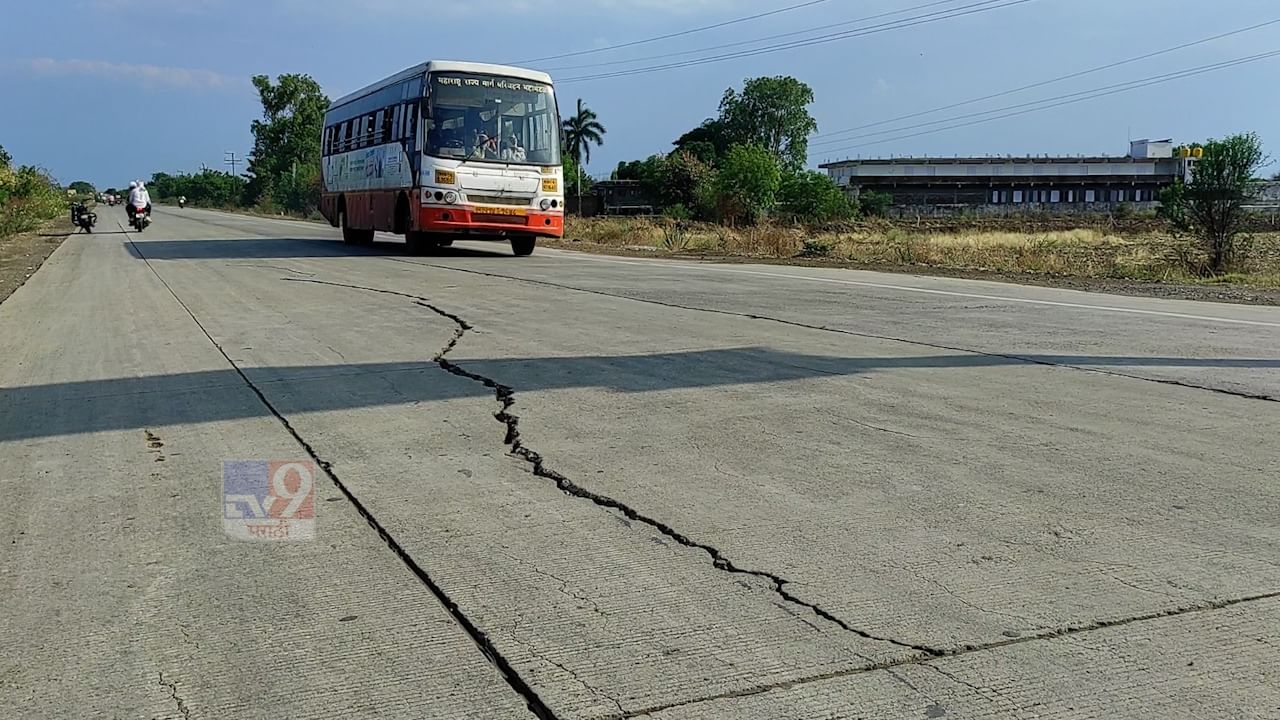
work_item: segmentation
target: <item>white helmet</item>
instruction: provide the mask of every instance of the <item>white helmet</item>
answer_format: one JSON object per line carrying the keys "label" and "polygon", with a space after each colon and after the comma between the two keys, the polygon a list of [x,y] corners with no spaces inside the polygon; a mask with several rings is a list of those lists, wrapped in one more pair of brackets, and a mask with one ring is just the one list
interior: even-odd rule
{"label": "white helmet", "polygon": [[129,189],[136,189],[138,186],[138,182],[132,180],[129,184]]}

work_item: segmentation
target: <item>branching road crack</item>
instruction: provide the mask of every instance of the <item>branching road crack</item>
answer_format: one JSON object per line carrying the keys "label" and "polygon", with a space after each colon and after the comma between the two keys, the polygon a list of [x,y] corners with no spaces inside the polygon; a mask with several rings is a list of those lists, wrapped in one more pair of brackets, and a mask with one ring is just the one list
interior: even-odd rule
{"label": "branching road crack", "polygon": [[526,461],[536,476],[552,481],[565,495],[586,500],[620,514],[629,520],[647,525],[682,545],[703,551],[710,557],[715,568],[728,573],[752,576],[767,581],[777,595],[792,604],[806,608],[819,617],[863,638],[887,643],[915,651],[887,661],[829,673],[663,705],[628,711],[621,718],[636,718],[669,709],[730,698],[745,697],[812,682],[892,669],[903,666],[932,663],[940,658],[961,656],[1024,644],[1074,636],[1099,630],[1172,617],[1224,609],[1243,604],[1280,598],[1280,590],[1241,597],[1201,601],[1116,619],[1095,619],[1042,630],[1015,638],[939,648],[879,636],[853,626],[818,605],[802,600],[787,590],[788,580],[772,573],[740,568],[714,547],[694,540],[659,520],[647,516],[617,500],[582,487],[547,465],[543,457],[523,443],[520,432],[520,418],[510,411],[515,404],[515,389],[493,379],[471,372],[446,358],[473,326],[457,315],[437,307],[427,298],[391,290],[319,280],[282,278],[286,281],[326,285],[402,297],[456,324],[454,335],[434,360],[446,372],[481,384],[494,392],[500,408],[494,417],[506,428],[504,441],[512,455]]}
{"label": "branching road crack", "polygon": [[865,639],[894,645],[924,656],[940,656],[946,654],[942,650],[879,635],[853,626],[819,605],[803,600],[787,589],[790,581],[773,573],[739,567],[716,547],[695,540],[658,519],[646,515],[618,500],[582,487],[563,474],[549,467],[542,456],[523,442],[520,431],[520,418],[510,411],[516,402],[514,389],[493,379],[472,372],[451,361],[446,357],[473,326],[459,316],[435,306],[426,298],[390,290],[324,281],[282,278],[287,281],[335,286],[402,297],[410,299],[416,304],[454,322],[457,326],[453,338],[433,359],[446,372],[479,383],[493,391],[500,407],[495,417],[505,428],[504,444],[508,447],[510,454],[527,462],[535,476],[552,481],[565,495],[589,501],[599,506],[619,513],[628,519],[648,526],[686,547],[703,551],[711,558],[713,567],[727,573],[749,576],[765,580],[776,594],[791,604],[805,608],[824,620]]}

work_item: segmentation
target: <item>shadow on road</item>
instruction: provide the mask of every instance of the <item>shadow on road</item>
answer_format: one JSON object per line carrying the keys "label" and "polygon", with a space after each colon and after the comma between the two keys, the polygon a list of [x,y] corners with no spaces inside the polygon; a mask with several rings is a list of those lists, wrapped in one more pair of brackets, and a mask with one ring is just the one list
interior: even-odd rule
{"label": "shadow on road", "polygon": [[[625,393],[766,384],[815,378],[864,375],[884,370],[999,367],[1033,362],[1106,368],[1135,367],[1280,369],[1280,359],[1071,356],[1025,355],[1018,358],[970,354],[899,357],[845,358],[794,353],[767,348],[742,348],[632,355],[497,359],[454,359],[465,370],[512,386],[517,392],[585,388],[598,388]],[[233,369],[141,377],[128,377],[0,389],[0,441],[176,424],[198,423],[266,416],[267,412]],[[464,397],[492,397],[491,389],[448,375],[433,362],[320,365],[244,369],[246,375],[284,415],[395,405],[408,405]]]}
{"label": "shadow on road", "polygon": [[[405,243],[378,242],[365,246],[344,244],[340,241],[310,238],[269,238],[182,240],[149,240],[140,235],[134,242],[125,243],[125,247],[134,258],[152,260],[170,260],[296,258],[413,256]],[[442,248],[430,254],[434,257],[460,257],[491,258],[511,255],[506,242],[493,242],[493,251],[456,247]]]}

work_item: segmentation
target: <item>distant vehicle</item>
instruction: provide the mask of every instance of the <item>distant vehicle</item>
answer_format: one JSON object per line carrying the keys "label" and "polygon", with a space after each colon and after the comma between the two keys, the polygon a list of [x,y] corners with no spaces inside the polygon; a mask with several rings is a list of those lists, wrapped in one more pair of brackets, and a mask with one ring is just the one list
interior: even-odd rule
{"label": "distant vehicle", "polygon": [[326,115],[323,137],[321,214],[334,226],[342,228],[345,243],[371,243],[375,230],[404,234],[411,249],[419,252],[451,244],[457,238],[510,241],[514,255],[531,255],[539,237],[563,236],[564,205],[559,113],[550,75],[532,70],[488,64],[432,61],[408,69],[334,102]]}

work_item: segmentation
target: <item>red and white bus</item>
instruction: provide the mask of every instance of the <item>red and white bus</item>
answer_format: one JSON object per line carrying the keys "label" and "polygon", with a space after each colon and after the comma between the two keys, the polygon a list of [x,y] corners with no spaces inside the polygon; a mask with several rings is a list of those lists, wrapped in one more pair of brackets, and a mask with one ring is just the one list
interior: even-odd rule
{"label": "red and white bus", "polygon": [[321,212],[332,225],[342,228],[346,243],[371,243],[375,230],[403,234],[414,252],[448,245],[458,238],[509,240],[515,255],[531,254],[538,238],[563,236],[564,205],[559,113],[550,76],[537,71],[489,64],[432,61],[410,68],[332,103],[326,115],[323,135]]}

